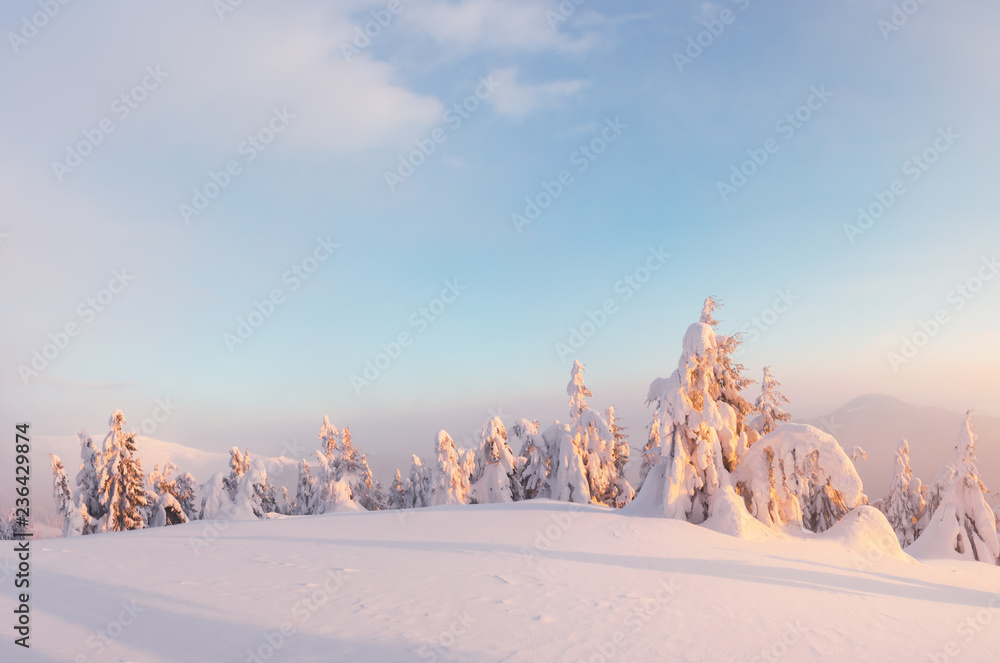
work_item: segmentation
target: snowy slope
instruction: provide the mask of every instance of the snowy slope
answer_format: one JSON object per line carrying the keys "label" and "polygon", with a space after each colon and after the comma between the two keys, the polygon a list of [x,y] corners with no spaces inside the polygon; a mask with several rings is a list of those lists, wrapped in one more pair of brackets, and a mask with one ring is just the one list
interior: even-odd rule
{"label": "snowy slope", "polygon": [[[33,650],[14,659],[9,637],[0,646],[0,660],[185,662],[308,661],[643,661],[709,662],[722,661],[926,661],[949,646],[958,647],[957,661],[994,662],[1000,649],[999,615],[985,606],[1000,606],[1000,568],[959,561],[915,562],[904,554],[880,548],[880,519],[863,513],[821,537],[780,535],[770,540],[746,541],[672,519],[631,517],[601,508],[532,500],[509,505],[442,507],[401,512],[358,513],[233,523],[216,532],[206,523],[37,543],[33,558]],[[10,582],[4,582],[0,611],[11,614]],[[98,630],[118,635],[108,646],[99,642]],[[196,556],[191,541],[209,532]],[[964,622],[978,617],[984,626],[975,631]]]}
{"label": "snowy slope", "polygon": [[[885,395],[866,395],[855,399],[827,416],[802,421],[832,434],[846,450],[859,445],[869,453],[869,460],[857,462],[857,469],[864,482],[866,493],[873,502],[885,495],[892,477],[894,453],[900,438],[909,440],[914,473],[925,483],[930,483],[940,468],[951,455],[964,414],[940,408],[915,406]],[[1000,488],[1000,418],[975,414],[973,420],[979,439],[977,450],[980,471],[988,487],[994,490]]]}

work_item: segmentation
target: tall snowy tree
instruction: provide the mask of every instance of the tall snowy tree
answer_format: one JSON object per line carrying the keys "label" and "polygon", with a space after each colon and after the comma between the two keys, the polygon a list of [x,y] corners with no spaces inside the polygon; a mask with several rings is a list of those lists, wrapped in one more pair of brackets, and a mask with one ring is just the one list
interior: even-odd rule
{"label": "tall snowy tree", "polygon": [[542,436],[547,448],[553,450],[554,465],[549,482],[552,500],[584,504],[592,502],[584,459],[584,449],[579,435],[572,435],[569,424],[562,424],[557,421],[543,432]]}
{"label": "tall snowy tree", "polygon": [[549,478],[552,462],[548,447],[538,429],[538,422],[532,422],[525,419],[521,419],[512,425],[510,431],[510,440],[520,449],[516,471],[516,479],[520,485],[523,499],[548,498],[552,495],[549,485]]}
{"label": "tall snowy tree", "polygon": [[770,367],[764,366],[761,384],[761,392],[755,404],[757,414],[751,423],[751,427],[761,435],[766,435],[773,431],[780,422],[792,421],[792,416],[782,409],[782,405],[788,403],[788,399],[779,391],[780,383],[772,377]]}
{"label": "tall snowy tree", "polygon": [[273,511],[273,493],[269,493],[269,484],[265,463],[260,459],[256,459],[250,463],[246,472],[242,475],[238,489],[235,504],[239,517],[247,519],[255,518],[260,519],[267,518],[267,514]]}
{"label": "tall snowy tree", "polygon": [[481,436],[481,441],[476,460],[477,477],[470,496],[473,502],[478,504],[511,502],[521,497],[520,485],[514,480],[515,460],[507,441],[507,432],[499,417],[494,417],[484,424]]}
{"label": "tall snowy tree", "polygon": [[[717,322],[712,315],[719,305],[714,298],[709,298],[704,305],[700,321],[691,325],[685,335],[678,367],[669,378],[657,378],[650,386],[647,403],[654,405],[654,419],[658,416],[660,424],[659,438],[664,446],[663,459],[653,470],[665,479],[654,484],[663,487],[664,516],[700,524],[708,517],[715,494],[728,482],[728,476],[757,435],[747,427],[746,417],[753,410],[741,393],[752,381],[742,376],[742,366],[735,362],[734,355],[740,344],[739,336],[724,336],[716,333]],[[644,487],[649,483],[647,475]]]}
{"label": "tall snowy tree", "polygon": [[135,458],[135,433],[123,433],[122,428],[126,422],[122,410],[115,410],[109,421],[110,430],[104,441],[104,465],[100,478],[100,502],[107,512],[103,526],[103,531],[119,531],[140,529],[146,526],[145,514],[150,505],[145,488],[144,476],[139,459]]}
{"label": "tall snowy tree", "polygon": [[229,476],[224,479],[224,484],[231,500],[235,502],[242,478],[249,469],[250,461],[248,450],[241,454],[240,450],[234,445],[230,451],[230,471]]}
{"label": "tall snowy tree", "polygon": [[388,510],[399,510],[405,508],[406,496],[406,488],[401,476],[401,472],[397,468],[393,482],[388,490],[387,503]]}
{"label": "tall snowy tree", "polygon": [[315,511],[315,496],[314,481],[310,474],[310,470],[307,461],[303,459],[298,463],[298,476],[296,496],[294,502],[295,507],[294,509],[295,515],[312,515]]}
{"label": "tall snowy tree", "polygon": [[106,511],[100,500],[100,478],[103,471],[104,459],[103,453],[95,447],[93,439],[85,434],[81,428],[78,432],[81,448],[81,467],[76,476],[76,501],[79,507],[87,512],[89,520],[86,533],[94,533],[100,527],[101,521],[106,516]]}
{"label": "tall snowy tree", "polygon": [[437,463],[434,474],[431,499],[431,506],[455,504],[465,504],[469,502],[470,483],[469,476],[469,468],[448,433],[443,430],[438,433],[437,442]]}
{"label": "tall snowy tree", "polygon": [[640,469],[640,473],[639,490],[641,491],[649,471],[663,460],[663,450],[660,437],[662,428],[659,416],[659,409],[654,412],[653,419],[647,430],[648,434],[647,441],[643,448]]}
{"label": "tall snowy tree", "polygon": [[937,505],[927,527],[919,537],[918,543],[926,543],[925,537],[939,542],[966,558],[1000,565],[1000,538],[996,514],[985,499],[988,491],[982,480],[976,463],[975,448],[977,437],[974,432],[971,419],[973,411],[968,411],[960,430],[953,457],[937,476],[935,490],[935,499]]}
{"label": "tall snowy tree", "polygon": [[228,519],[232,517],[233,502],[230,498],[225,482],[226,478],[221,472],[216,472],[199,490],[200,500],[199,519],[204,520]]}
{"label": "tall snowy tree", "polygon": [[914,477],[910,464],[908,441],[904,439],[899,442],[894,461],[894,475],[888,492],[881,502],[880,508],[893,528],[902,548],[908,547],[915,541],[922,529],[921,523],[925,516],[926,506],[923,488],[919,479]]}
{"label": "tall snowy tree", "polygon": [[571,378],[567,388],[570,412],[570,434],[579,440],[579,445],[589,485],[589,492],[593,501],[613,506],[616,504],[615,488],[618,482],[616,467],[614,460],[614,438],[608,421],[595,410],[590,407],[585,398],[592,397],[592,393],[585,384],[583,376],[584,367],[579,361],[575,361],[571,373]]}
{"label": "tall snowy tree", "polygon": [[615,413],[614,404],[607,409],[605,414],[611,432],[612,440],[611,450],[614,469],[614,482],[610,496],[615,507],[621,508],[628,504],[635,497],[635,492],[625,475],[625,469],[630,456],[630,450],[626,432],[626,427],[622,426]]}
{"label": "tall snowy tree", "polygon": [[78,536],[87,533],[89,519],[85,507],[81,509],[74,501],[70,490],[69,481],[59,457],[50,453],[51,466],[53,473],[53,496],[55,500],[57,513],[63,520],[63,537]]}
{"label": "tall snowy tree", "polygon": [[319,437],[321,444],[321,449],[328,460],[333,460],[338,454],[338,449],[342,434],[337,428],[330,423],[328,416],[324,416],[324,420],[320,432]]}
{"label": "tall snowy tree", "polygon": [[430,506],[434,476],[434,469],[424,464],[419,456],[413,454],[411,462],[409,477],[405,484],[404,499],[404,508],[418,508]]}

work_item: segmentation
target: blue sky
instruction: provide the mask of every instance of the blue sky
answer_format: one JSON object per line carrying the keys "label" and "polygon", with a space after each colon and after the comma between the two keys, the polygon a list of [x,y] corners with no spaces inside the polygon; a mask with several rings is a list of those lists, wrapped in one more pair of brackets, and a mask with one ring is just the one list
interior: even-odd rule
{"label": "blue sky", "polygon": [[[913,402],[998,413],[1000,278],[966,298],[953,293],[1000,250],[995,213],[1000,8],[984,0],[924,4],[892,32],[893,2],[584,2],[553,27],[554,0],[400,2],[401,11],[347,62],[343,49],[388,1],[244,3],[221,18],[208,0],[161,3],[69,3],[34,33],[25,26],[40,5],[19,0],[1,8],[0,82],[6,101],[0,135],[0,269],[3,273],[3,419],[32,421],[41,434],[102,433],[108,413],[121,407],[133,425],[152,415],[157,399],[171,399],[178,409],[155,430],[156,437],[216,450],[236,444],[270,454],[286,439],[313,440],[323,415],[353,427],[357,443],[373,453],[429,453],[437,428],[464,436],[494,410],[508,419],[565,417],[564,391],[573,357],[584,361],[596,406],[615,402],[637,440],[649,418],[643,404],[649,381],[674,370],[684,330],[710,293],[724,300],[722,332],[754,327],[742,359],[753,378],[769,363],[800,416],[822,414],[863,393],[884,392]],[[350,380],[402,331],[413,341],[371,385],[357,393]],[[232,353],[223,338],[277,287],[286,298]],[[180,209],[232,160],[241,169],[203,211],[186,223]],[[52,165],[108,118],[114,129],[62,181]],[[904,187],[883,216],[851,242],[843,229],[897,180]],[[566,170],[573,179],[535,221],[518,232],[511,219]],[[609,298],[615,311],[570,358],[555,348]],[[27,385],[18,370],[71,322],[80,330]],[[913,357],[894,366],[889,356],[942,308],[948,317]],[[123,268],[135,279],[91,320],[77,311]],[[774,153],[725,201],[717,185],[767,144]],[[339,246],[299,288],[282,276],[313,254],[320,237]],[[439,297],[447,279],[465,288],[431,323],[412,325],[410,316]],[[643,267],[655,249],[672,257],[626,300],[620,281]],[[435,149],[393,192],[385,179],[420,142]],[[243,143],[270,124],[276,110],[292,117],[261,151]],[[708,45],[679,71],[674,54],[687,50],[690,38]],[[446,111],[463,102],[476,107],[460,124]],[[936,160],[925,169],[905,165],[927,149]],[[605,123],[618,124],[614,142],[600,143]],[[474,95],[483,78],[499,83],[495,90]],[[794,134],[778,122],[799,111]],[[127,117],[115,100],[133,94]],[[588,145],[602,151],[592,161],[579,151]]]}

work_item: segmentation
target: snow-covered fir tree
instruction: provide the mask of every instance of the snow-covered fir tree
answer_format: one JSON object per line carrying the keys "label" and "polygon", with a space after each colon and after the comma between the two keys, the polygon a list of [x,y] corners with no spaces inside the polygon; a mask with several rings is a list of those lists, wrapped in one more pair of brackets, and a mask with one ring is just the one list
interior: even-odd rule
{"label": "snow-covered fir tree", "polygon": [[507,442],[507,432],[499,417],[493,417],[483,425],[480,445],[476,458],[476,470],[477,476],[470,495],[471,501],[479,504],[511,502],[521,497],[520,485],[514,480],[515,458]]}
{"label": "snow-covered fir tree", "polygon": [[404,499],[404,508],[418,508],[430,506],[434,476],[434,469],[424,464],[420,457],[412,454],[411,465],[408,479],[405,484]]}
{"label": "snow-covered fir tree", "polygon": [[97,449],[92,438],[86,435],[82,429],[78,431],[81,448],[81,467],[75,478],[76,486],[76,501],[79,508],[86,511],[89,520],[86,533],[90,534],[96,532],[101,525],[102,520],[106,515],[106,511],[100,500],[100,478],[103,471],[104,461],[104,455],[102,451]]}
{"label": "snow-covered fir tree", "polygon": [[432,506],[456,504],[465,504],[469,502],[470,482],[470,475],[467,461],[456,447],[451,437],[442,429],[438,434],[436,447],[437,459],[432,486],[431,502]]}
{"label": "snow-covered fir tree", "polygon": [[[650,386],[646,402],[654,406],[654,418],[659,417],[659,436],[663,450],[663,459],[653,470],[665,480],[652,483],[658,487],[663,485],[664,516],[700,524],[708,517],[715,494],[728,483],[728,475],[758,435],[747,426],[746,417],[753,409],[741,394],[752,381],[742,376],[742,366],[735,362],[734,355],[740,344],[740,337],[719,335],[714,329],[718,324],[713,315],[718,305],[714,297],[705,301],[700,321],[689,326],[684,338],[678,368],[667,378],[657,378]],[[649,479],[648,473],[642,489],[648,489]]]}
{"label": "snow-covered fir tree", "polygon": [[342,433],[334,426],[331,423],[328,416],[324,416],[324,418],[319,435],[319,439],[321,444],[321,449],[328,460],[334,460],[338,455],[338,449],[340,442]]}
{"label": "snow-covered fir tree", "polygon": [[653,419],[647,430],[647,441],[642,450],[642,458],[640,468],[640,473],[639,490],[641,490],[643,485],[650,470],[661,462],[663,458],[663,452],[660,435],[661,435],[661,424],[659,416],[659,409],[654,412]]}
{"label": "snow-covered fir tree", "polygon": [[273,510],[273,493],[269,493],[269,484],[265,463],[259,458],[249,463],[248,469],[241,478],[235,502],[238,517],[246,519],[254,518],[265,519]]}
{"label": "snow-covered fir tree", "polygon": [[229,496],[228,490],[226,486],[226,477],[218,471],[202,486],[199,492],[200,496],[199,520],[211,520],[231,518],[233,503]]}
{"label": "snow-covered fir tree", "polygon": [[148,522],[148,527],[159,527],[187,523],[189,519],[177,496],[176,479],[170,478],[171,473],[175,472],[177,468],[175,464],[168,462],[161,473],[157,465],[150,473],[148,479],[152,500]]}
{"label": "snow-covered fir tree", "polygon": [[121,410],[116,410],[109,420],[110,430],[104,441],[104,464],[100,477],[100,502],[106,512],[102,530],[107,531],[119,531],[140,529],[146,526],[145,514],[150,504],[145,488],[145,483],[140,461],[135,456],[135,433],[126,434],[123,430],[125,419]]}
{"label": "snow-covered fir tree", "polygon": [[937,505],[925,530],[919,536],[918,543],[926,545],[925,537],[950,549],[967,559],[1000,564],[1000,538],[996,514],[987,501],[988,490],[982,480],[976,463],[975,448],[977,438],[972,425],[972,411],[968,411],[961,427],[953,456],[936,478],[935,495]]}
{"label": "snow-covered fir tree", "polygon": [[788,403],[788,399],[779,391],[780,383],[774,379],[769,366],[764,366],[761,384],[761,392],[755,404],[756,414],[751,423],[751,427],[762,436],[768,434],[774,430],[779,423],[793,420],[792,416],[783,410],[782,406]]}
{"label": "snow-covered fir tree", "polygon": [[584,463],[590,496],[593,501],[613,506],[617,504],[616,489],[618,485],[617,467],[614,461],[615,441],[609,422],[597,411],[591,408],[585,399],[593,395],[584,382],[583,374],[584,368],[580,361],[575,361],[571,371],[571,378],[567,388],[570,412],[570,434],[579,440],[580,453]]}
{"label": "snow-covered fir tree", "polygon": [[544,431],[542,436],[547,448],[553,450],[553,467],[550,478],[551,499],[561,501],[585,504],[592,502],[588,480],[584,462],[584,451],[580,437],[571,433],[570,426],[557,421]]}
{"label": "snow-covered fir tree", "polygon": [[57,515],[61,517],[63,522],[63,537],[78,536],[87,533],[89,516],[88,518],[85,507],[82,508],[75,503],[70,488],[69,481],[60,458],[54,454],[50,454],[51,467],[53,472],[53,494],[56,504]]}
{"label": "snow-covered fir tree", "polygon": [[242,478],[248,470],[250,463],[249,454],[248,450],[243,453],[234,445],[230,450],[230,471],[228,476],[224,480],[225,486],[231,500],[235,502]]}
{"label": "snow-covered fir tree", "polygon": [[403,481],[400,470],[397,468],[393,482],[390,486],[387,497],[387,508],[391,510],[397,510],[405,508],[406,496],[406,487]]}
{"label": "snow-covered fir tree", "polygon": [[612,461],[614,466],[615,476],[611,497],[614,501],[614,506],[621,508],[630,503],[635,496],[635,492],[625,475],[625,469],[630,457],[630,450],[625,426],[621,425],[620,419],[616,416],[614,404],[607,409],[605,414],[612,436]]}
{"label": "snow-covered fir tree", "polygon": [[188,472],[185,472],[177,477],[173,484],[173,495],[177,500],[181,507],[183,512],[189,521],[198,519],[200,511],[200,502],[199,487],[193,475]]}
{"label": "snow-covered fir tree", "polygon": [[532,422],[522,418],[511,426],[509,439],[513,448],[520,448],[516,468],[516,481],[519,483],[523,499],[544,498],[551,497],[549,478],[552,462],[548,447],[538,429],[538,422]]}
{"label": "snow-covered fir tree", "polygon": [[731,480],[738,494],[742,495],[749,512],[766,525],[778,527],[788,524],[817,532],[825,531],[851,510],[867,503],[861,480],[852,461],[834,437],[811,426],[791,423],[784,423],[749,449],[731,476],[725,475],[727,483]]}
{"label": "snow-covered fir tree", "polygon": [[299,461],[298,468],[298,477],[296,495],[294,502],[294,515],[312,515],[315,511],[315,494],[314,481],[310,474],[310,467],[305,459]]}
{"label": "snow-covered fir tree", "polygon": [[908,441],[904,439],[899,442],[895,455],[893,479],[887,494],[881,501],[879,507],[893,528],[902,548],[908,547],[915,541],[922,529],[921,524],[925,517],[926,503],[924,496],[925,491],[919,479],[914,477],[910,464]]}

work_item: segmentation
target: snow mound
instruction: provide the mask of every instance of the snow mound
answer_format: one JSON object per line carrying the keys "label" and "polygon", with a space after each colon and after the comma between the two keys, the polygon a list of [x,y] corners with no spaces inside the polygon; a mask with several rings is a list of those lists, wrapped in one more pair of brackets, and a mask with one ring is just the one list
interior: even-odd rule
{"label": "snow mound", "polygon": [[660,518],[664,517],[664,506],[663,495],[665,479],[666,460],[662,460],[650,469],[641,488],[631,502],[619,511],[623,515],[637,517]]}
{"label": "snow mound", "polygon": [[895,532],[882,512],[873,507],[865,505],[852,510],[828,530],[818,536],[825,540],[838,542],[848,549],[868,559],[881,559],[887,557],[909,562],[916,563],[911,556],[902,550]]}
{"label": "snow mound", "polygon": [[707,528],[723,534],[746,540],[757,541],[771,540],[784,537],[781,533],[768,527],[752,516],[746,509],[744,500],[735,491],[732,486],[726,485],[715,497],[710,516],[702,525]]}

